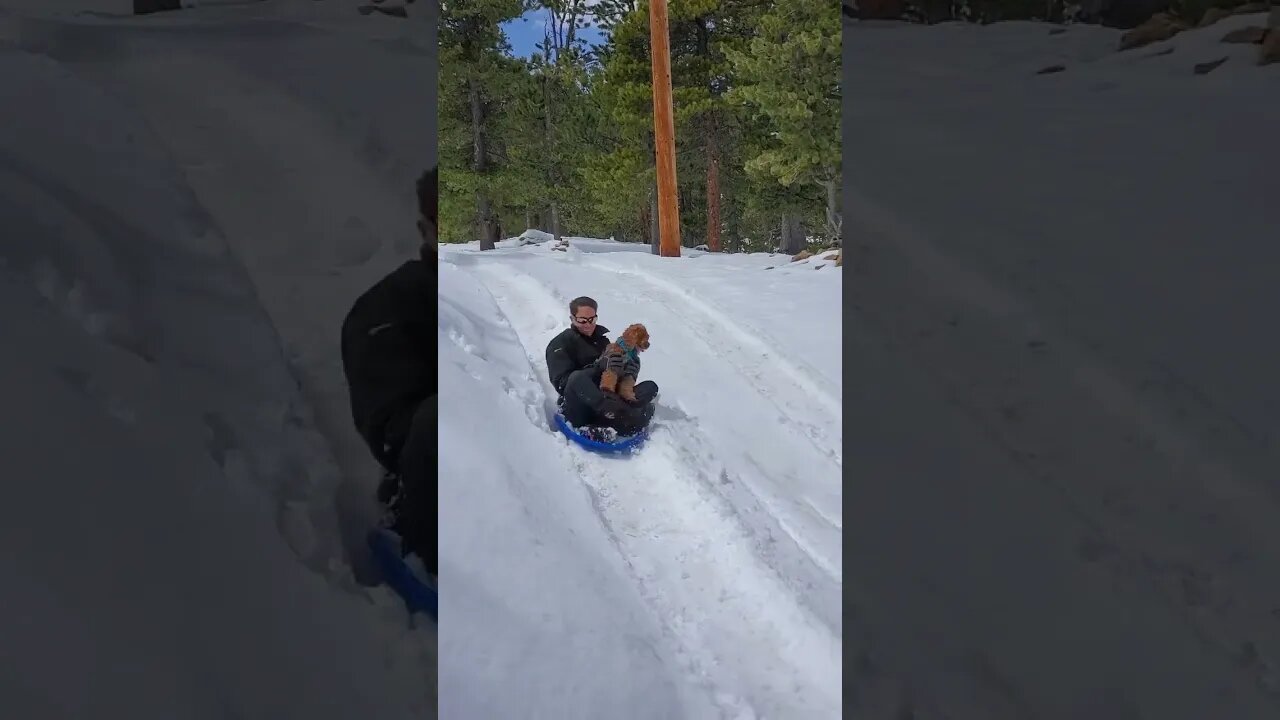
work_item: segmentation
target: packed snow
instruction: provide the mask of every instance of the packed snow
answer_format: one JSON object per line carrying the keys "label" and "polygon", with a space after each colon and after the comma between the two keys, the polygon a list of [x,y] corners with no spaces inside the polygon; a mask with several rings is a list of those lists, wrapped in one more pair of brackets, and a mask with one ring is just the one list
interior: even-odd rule
{"label": "packed snow", "polygon": [[[1257,66],[1258,47],[1220,42],[1231,29],[1268,23],[1258,14],[1233,17],[1149,47],[1118,53],[1119,31],[1075,25],[1053,35],[1044,23],[914,26],[897,23],[847,23],[844,47],[848,169],[845,212],[853,303],[846,341],[850,448],[848,594],[851,650],[859,658],[845,698],[851,713],[864,717],[967,718],[1280,718],[1280,424],[1280,343],[1273,329],[1280,296],[1275,173],[1280,148],[1280,65]],[[1228,60],[1206,75],[1193,68],[1224,57]]]}
{"label": "packed snow", "polygon": [[351,3],[279,2],[211,7],[130,19],[101,2],[37,3],[3,0],[0,7],[0,312],[7,352],[0,354],[5,482],[0,485],[0,609],[0,704],[7,717],[266,718],[422,718],[435,716],[435,639],[432,627],[413,626],[392,593],[356,585],[348,552],[360,499],[371,497],[378,473],[351,426],[338,357],[338,328],[356,294],[415,252],[413,178],[433,162],[431,83],[434,62],[429,22],[358,16]]}
{"label": "packed snow", "polygon": [[[571,236],[564,251],[542,233],[531,231],[484,252],[470,246],[442,246],[439,271],[441,553],[440,708],[443,717],[841,718],[842,641],[841,372],[840,296],[842,270],[825,254],[793,264],[788,256],[688,253],[680,259],[654,257],[647,246]],[[642,356],[641,377],[661,387],[651,437],[638,453],[625,459],[589,454],[554,431],[555,396],[544,362],[546,344],[568,325],[568,301],[582,294],[598,300],[600,322],[615,336],[630,323],[645,323],[653,344]]]}

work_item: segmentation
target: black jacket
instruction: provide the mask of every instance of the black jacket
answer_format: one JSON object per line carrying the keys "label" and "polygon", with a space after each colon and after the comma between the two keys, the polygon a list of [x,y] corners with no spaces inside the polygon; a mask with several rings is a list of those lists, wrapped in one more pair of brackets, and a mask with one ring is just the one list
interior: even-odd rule
{"label": "black jacket", "polygon": [[343,322],[341,336],[341,351],[355,426],[375,457],[386,469],[395,471],[416,410],[424,400],[437,392],[436,348],[431,339],[437,321],[431,314],[435,303],[430,295],[436,283],[433,271],[420,259],[405,263],[359,297]]}
{"label": "black jacket", "polygon": [[565,384],[572,372],[590,366],[598,360],[610,341],[607,336],[609,331],[605,326],[597,325],[590,339],[572,327],[566,329],[551,340],[546,350],[546,360],[550,380],[558,393],[563,397]]}

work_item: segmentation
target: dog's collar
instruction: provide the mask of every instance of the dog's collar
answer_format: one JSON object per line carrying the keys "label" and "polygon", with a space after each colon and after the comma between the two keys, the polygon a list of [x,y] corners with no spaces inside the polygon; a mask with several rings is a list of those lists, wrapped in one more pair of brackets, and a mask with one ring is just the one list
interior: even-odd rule
{"label": "dog's collar", "polygon": [[623,352],[627,356],[634,360],[637,359],[636,349],[630,347],[624,339],[620,338],[615,342]]}

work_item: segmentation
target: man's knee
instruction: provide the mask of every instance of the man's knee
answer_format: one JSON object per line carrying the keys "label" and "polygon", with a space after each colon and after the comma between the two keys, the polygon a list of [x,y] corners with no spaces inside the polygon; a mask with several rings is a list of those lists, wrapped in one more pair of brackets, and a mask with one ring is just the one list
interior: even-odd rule
{"label": "man's knee", "polygon": [[634,391],[637,401],[642,404],[647,404],[652,402],[658,394],[659,390],[658,386],[655,381],[648,380],[636,384]]}
{"label": "man's knee", "polygon": [[402,476],[411,474],[429,476],[428,468],[433,464],[428,456],[435,443],[437,396],[433,395],[424,399],[413,412],[406,439],[400,451],[398,467]]}

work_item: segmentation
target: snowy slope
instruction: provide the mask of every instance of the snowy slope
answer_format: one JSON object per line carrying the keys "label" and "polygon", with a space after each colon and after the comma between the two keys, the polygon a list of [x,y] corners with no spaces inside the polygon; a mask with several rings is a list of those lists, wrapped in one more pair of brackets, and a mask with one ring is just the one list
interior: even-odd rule
{"label": "snowy slope", "polygon": [[[611,717],[839,717],[841,704],[841,460],[839,299],[841,270],[821,259],[793,264],[782,256],[695,256],[668,261],[648,254],[647,247],[573,237],[568,253],[514,239],[487,253],[472,247],[443,246],[440,270],[441,434],[442,549],[440,654],[455,660],[480,652],[505,667],[535,656],[561,657],[564,643],[605,631],[610,644],[563,662],[546,662],[530,673],[528,692],[512,691],[504,673],[495,673],[492,686],[451,682],[468,664],[442,666],[441,707],[444,716],[508,716],[483,703],[513,702],[540,717],[557,717],[557,702],[594,716],[621,706]],[[602,323],[616,333],[633,321],[646,323],[654,344],[644,355],[642,375],[662,387],[652,438],[639,455],[627,460],[587,455],[550,429],[555,395],[545,374],[544,347],[567,323],[569,299],[583,293],[599,300]],[[486,518],[516,515],[512,525]],[[660,682],[672,689],[658,694],[648,689]],[[480,650],[475,638],[493,638]]]}
{"label": "snowy slope", "polygon": [[[1013,23],[982,27],[853,23],[846,26],[845,66],[859,68],[848,88],[846,152],[857,158],[848,175],[846,225],[855,241],[849,375],[864,380],[849,390],[852,448],[863,483],[851,484],[850,597],[853,641],[865,658],[850,697],[870,715],[911,705],[919,717],[1269,718],[1280,714],[1280,574],[1280,458],[1277,454],[1280,348],[1271,329],[1279,302],[1274,172],[1280,122],[1280,66],[1256,67],[1257,47],[1220,43],[1229,30],[1266,21],[1258,15],[1230,19],[1150,47],[1119,54],[1117,31],[1078,26],[1053,36],[1043,24]],[[1194,64],[1229,58],[1208,75],[1194,75]],[[1065,65],[1061,74],[1036,75],[1050,65]]]}
{"label": "snowy slope", "polygon": [[[433,717],[436,639],[430,630],[411,631],[390,593],[353,586],[334,505],[338,487],[353,482],[368,494],[376,477],[352,435],[336,360],[340,315],[359,290],[414,251],[412,177],[431,161],[431,140],[406,129],[430,116],[425,107],[405,107],[400,86],[432,72],[428,53],[415,70],[399,50],[379,51],[362,30],[344,35],[336,21],[280,14],[273,23],[237,14],[234,7],[184,12],[168,25],[89,14],[32,20],[8,7],[0,19],[0,303],[7,350],[2,356],[4,473],[0,607],[0,706],[13,717],[268,718]],[[403,148],[395,161],[380,147]],[[370,115],[396,115],[384,125]]]}

